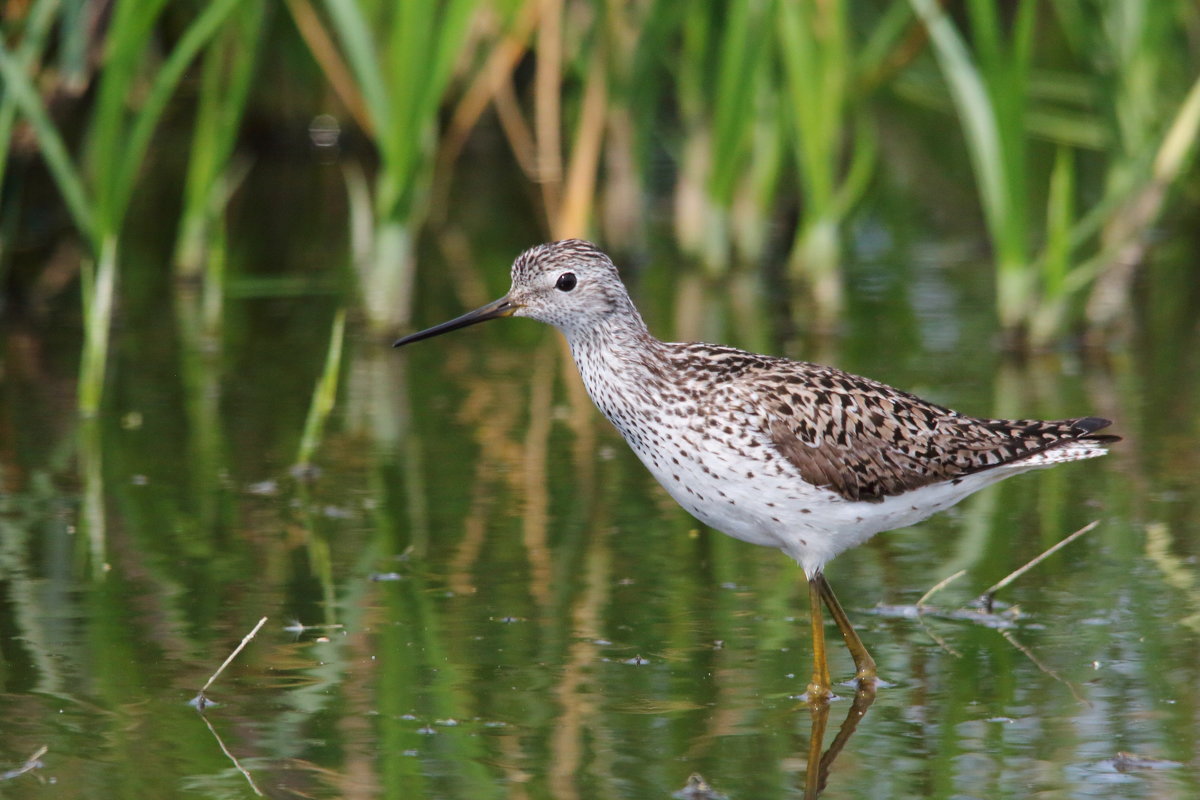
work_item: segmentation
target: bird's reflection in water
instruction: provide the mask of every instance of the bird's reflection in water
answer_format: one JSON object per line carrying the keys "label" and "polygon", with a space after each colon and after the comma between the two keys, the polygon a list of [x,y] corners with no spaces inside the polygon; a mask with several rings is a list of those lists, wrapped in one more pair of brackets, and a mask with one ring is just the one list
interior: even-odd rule
{"label": "bird's reflection in water", "polygon": [[857,729],[876,697],[874,682],[859,686],[856,690],[845,718],[827,749],[822,751],[831,709],[840,705],[827,702],[815,702],[809,704],[811,715],[811,727],[804,787],[804,800],[814,800],[824,791],[831,767]]}
{"label": "bird's reflection in water", "polygon": [[[831,708],[841,708],[841,702],[831,704],[827,699],[807,703],[811,713],[811,728],[808,743],[808,756],[804,784],[804,800],[813,800],[819,797],[826,787],[831,767],[857,729],[876,697],[875,682],[866,682],[856,690],[845,718],[827,749],[823,750]],[[694,773],[689,778],[685,786],[670,796],[676,800],[729,800],[728,796],[714,787],[700,774]]]}

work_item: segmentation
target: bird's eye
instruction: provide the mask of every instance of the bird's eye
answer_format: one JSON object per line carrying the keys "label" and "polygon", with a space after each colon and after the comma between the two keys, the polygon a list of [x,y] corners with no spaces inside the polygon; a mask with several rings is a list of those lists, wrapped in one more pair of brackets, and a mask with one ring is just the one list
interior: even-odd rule
{"label": "bird's eye", "polygon": [[577,284],[577,279],[575,274],[571,272],[565,272],[558,277],[555,285],[558,290],[565,292],[571,291]]}

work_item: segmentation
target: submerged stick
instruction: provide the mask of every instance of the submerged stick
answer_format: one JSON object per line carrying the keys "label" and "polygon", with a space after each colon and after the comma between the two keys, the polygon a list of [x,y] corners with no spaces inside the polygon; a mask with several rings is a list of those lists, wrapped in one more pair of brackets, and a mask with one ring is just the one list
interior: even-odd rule
{"label": "submerged stick", "polygon": [[[902,607],[912,615],[914,611],[916,617],[929,636],[940,646],[952,655],[961,656],[944,639],[933,632],[925,623],[926,612],[932,610],[936,614],[990,624],[986,621],[994,618],[993,603],[995,594],[1066,545],[1092,530],[1100,523],[1096,520],[1064,538],[990,587],[978,597],[973,606],[982,606],[983,612],[970,612],[965,610],[951,614],[941,613],[927,605],[927,601],[936,593],[965,574],[965,570],[961,570],[941,580],[931,588],[919,599],[914,607]],[[1028,655],[1028,651],[1005,634],[1008,640]],[[1034,660],[1038,667],[1057,679],[1061,679]],[[980,614],[980,619],[972,619],[969,615],[975,613]],[[1078,697],[1076,689],[1072,686],[1072,692]]]}
{"label": "submerged stick", "polygon": [[966,569],[960,569],[959,571],[941,580],[926,592],[917,602],[916,606],[919,617],[926,606],[926,601],[933,595],[954,581],[966,574]]}
{"label": "submerged stick", "polygon": [[216,679],[257,633],[269,618],[264,615],[254,627],[241,641],[233,651],[206,682],[192,702],[197,706],[198,710],[203,711],[208,702],[205,693]]}
{"label": "submerged stick", "polygon": [[40,759],[49,749],[44,745],[40,747],[19,767],[0,773],[0,781],[5,781],[10,780],[35,769],[41,768],[43,764]]}
{"label": "submerged stick", "polygon": [[953,648],[949,644],[944,638],[934,632],[926,623],[924,617],[925,605],[929,598],[946,586],[966,574],[966,570],[962,569],[957,572],[941,580],[926,592],[916,603],[917,619],[924,630],[939,646],[954,657],[961,658],[961,654]]}
{"label": "submerged stick", "polygon": [[1068,687],[1074,698],[1080,703],[1090,708],[1092,704],[1082,695],[1078,687],[1072,682],[1063,678],[1057,672],[1041,662],[1034,654],[1030,648],[1017,641],[1011,631],[1001,631],[1000,635],[1020,652],[1028,658],[1035,667],[1056,681]]}
{"label": "submerged stick", "polygon": [[1092,530],[1100,523],[1096,520],[1066,537],[999,581],[988,589],[979,597],[977,602],[983,605],[986,610],[991,613],[995,594],[1001,589],[1007,586],[1035,566],[1071,542]]}
{"label": "submerged stick", "polygon": [[246,779],[250,787],[258,797],[264,796],[263,792],[258,788],[250,773],[241,763],[229,750],[222,739],[206,716],[202,715],[203,720],[218,744],[223,753],[228,757],[235,767]]}

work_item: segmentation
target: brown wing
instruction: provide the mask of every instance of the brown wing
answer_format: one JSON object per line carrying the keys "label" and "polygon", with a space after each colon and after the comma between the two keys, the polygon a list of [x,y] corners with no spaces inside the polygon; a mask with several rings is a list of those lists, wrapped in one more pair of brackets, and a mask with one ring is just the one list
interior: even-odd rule
{"label": "brown wing", "polygon": [[760,390],[770,442],[796,467],[807,482],[828,488],[847,499],[874,502],[927,485],[954,479],[1016,461],[1076,439],[1111,441],[1118,437],[1096,436],[1091,433],[1110,424],[1106,419],[1088,418],[1054,421],[1024,420],[987,420],[968,417],[887,386],[822,366],[796,364],[797,374],[781,385],[776,376],[760,376],[755,382],[767,381]]}
{"label": "brown wing", "polygon": [[927,485],[958,478],[1026,458],[1076,440],[1111,442],[1120,438],[1093,433],[1111,424],[1108,420],[1092,417],[1054,421],[1026,420],[993,420],[972,418],[881,383],[817,364],[767,357],[715,344],[666,344],[679,374],[690,377],[677,388],[697,403],[694,418],[718,426],[719,420],[764,431],[769,442],[813,485],[826,487],[849,500],[876,502]]}

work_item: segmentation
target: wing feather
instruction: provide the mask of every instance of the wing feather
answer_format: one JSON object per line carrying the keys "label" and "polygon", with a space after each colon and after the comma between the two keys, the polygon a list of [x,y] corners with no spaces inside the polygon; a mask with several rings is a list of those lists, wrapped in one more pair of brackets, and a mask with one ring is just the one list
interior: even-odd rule
{"label": "wing feather", "polygon": [[952,480],[1019,461],[1081,439],[1102,444],[1120,438],[1093,433],[1111,424],[1105,419],[1090,417],[1050,421],[987,419],[969,417],[881,383],[811,363],[755,356],[741,351],[704,345],[708,357],[719,356],[728,379],[714,389],[709,400],[727,409],[739,405],[746,420],[757,420],[772,446],[794,466],[807,483],[828,488],[848,500],[875,502],[928,485]]}

